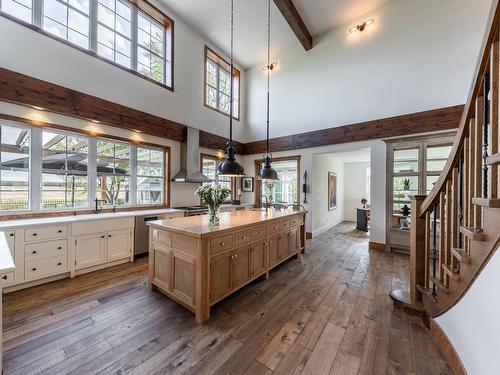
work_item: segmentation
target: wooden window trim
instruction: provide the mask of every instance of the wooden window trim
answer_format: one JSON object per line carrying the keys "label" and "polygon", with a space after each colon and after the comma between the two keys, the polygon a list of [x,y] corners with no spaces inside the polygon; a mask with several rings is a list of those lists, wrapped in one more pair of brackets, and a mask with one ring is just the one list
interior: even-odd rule
{"label": "wooden window trim", "polygon": [[[221,156],[208,154],[204,153],[200,153],[200,172],[203,172],[203,159],[209,159],[217,161],[221,161],[225,158]],[[231,181],[231,198],[225,201],[225,203],[229,203],[232,201],[230,200],[235,200],[237,199],[236,182],[236,178],[232,176]],[[200,201],[201,203],[201,198]]]}
{"label": "wooden window trim", "polygon": [[[206,78],[207,72],[206,70],[207,60],[209,58],[214,61],[219,65],[226,65],[225,69],[228,70],[230,69],[230,63],[217,53],[209,47],[205,45],[204,52],[204,67],[203,65],[204,73],[204,85],[203,89],[204,95],[204,106],[210,109],[229,117],[230,115],[218,109],[208,105],[207,100],[207,82]],[[233,113],[233,119],[240,121],[241,101],[241,75],[239,70],[233,65],[233,75],[234,79],[238,81],[238,113],[236,117]]]}
{"label": "wooden window trim", "polygon": [[81,52],[94,57],[113,66],[146,80],[170,91],[174,92],[174,20],[169,17],[149,2],[145,0],[126,0],[162,24],[165,28],[165,35],[167,47],[168,50],[168,43],[170,42],[171,57],[170,68],[171,85],[170,86],[146,76],[134,70],[123,66],[113,61],[107,59],[90,50],[79,46],[46,31],[42,28],[30,23],[28,23],[0,10],[0,16],[11,21],[28,28],[45,36],[62,43]]}
{"label": "wooden window trim", "polygon": [[[164,175],[164,203],[160,205],[139,205],[117,206],[115,210],[118,212],[122,211],[162,209],[171,207],[171,201],[170,196],[171,188],[170,184],[171,170],[171,147],[152,143],[115,136],[100,132],[96,132],[78,128],[73,128],[66,126],[48,122],[37,121],[20,117],[2,114],[0,112],[0,119],[8,123],[20,124],[54,130],[83,135],[89,137],[93,137],[100,138],[142,146],[152,147],[164,150],[164,165],[167,169]],[[81,210],[70,208],[71,209],[22,212],[9,215],[0,215],[0,221],[17,219],[43,217],[51,217],[88,214],[94,213],[92,209],[85,209]],[[103,212],[113,212],[113,207],[103,208]]]}
{"label": "wooden window trim", "polygon": [[[289,161],[296,161],[297,165],[297,193],[296,200],[300,205],[301,181],[301,172],[300,167],[301,155],[292,155],[294,156],[276,157],[272,157],[272,162]],[[262,207],[262,181],[255,178],[254,201],[254,207]],[[257,176],[257,172],[261,167],[263,162],[262,158],[254,160],[255,169],[255,173]]]}

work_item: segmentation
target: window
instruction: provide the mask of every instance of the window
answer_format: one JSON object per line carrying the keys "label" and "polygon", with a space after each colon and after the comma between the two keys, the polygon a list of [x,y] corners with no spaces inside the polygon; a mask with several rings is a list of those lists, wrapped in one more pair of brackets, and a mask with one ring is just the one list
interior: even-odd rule
{"label": "window", "polygon": [[98,17],[97,40],[97,53],[102,56],[119,64],[127,68],[131,68],[132,42],[132,13],[131,4],[125,1],[117,0],[98,0]]}
{"label": "window", "polygon": [[30,159],[31,137],[29,128],[0,124],[0,210],[26,210],[30,208]]}
{"label": "window", "polygon": [[137,147],[137,164],[136,168],[137,182],[137,204],[141,205],[148,204],[161,204],[163,201],[163,195],[164,187],[163,185],[164,151],[155,149],[142,147]]}
{"label": "window", "polygon": [[134,0],[130,2],[126,0],[0,0],[0,10],[18,19],[33,25],[36,30],[43,30],[46,35],[50,34],[88,51],[124,68],[170,88],[172,87],[172,67],[173,21],[154,7],[144,0]]}
{"label": "window", "polygon": [[278,174],[279,180],[275,183],[274,188],[267,187],[266,185],[264,190],[266,195],[272,197],[272,202],[275,203],[291,204],[298,201],[297,181],[298,175],[298,166],[297,162],[293,160],[294,161],[281,161],[273,162],[273,167]]}
{"label": "window", "polygon": [[21,20],[28,23],[32,23],[32,0],[0,0],[0,10]]}
{"label": "window", "polygon": [[45,131],[42,131],[42,209],[50,209],[88,207],[89,203],[88,194],[88,156],[89,142],[87,138],[78,136]]}
{"label": "window", "polygon": [[103,205],[109,205],[116,206],[129,204],[130,200],[129,187],[130,189],[130,145],[121,143],[98,139],[97,144],[97,198],[103,201]]}
{"label": "window", "polygon": [[[229,115],[230,111],[230,94],[231,92],[230,64],[214,52],[205,46],[205,105],[210,108],[214,109],[224,114]],[[237,69],[233,67],[233,117],[239,120],[239,99],[240,89],[239,87],[240,73]]]}
{"label": "window", "polygon": [[[224,177],[216,175],[216,171],[219,165],[223,160],[215,156],[209,155],[201,155],[201,172],[206,176],[214,181],[221,186],[227,188],[233,193],[232,181],[231,177]],[[207,182],[203,184],[211,184],[211,182]],[[231,196],[228,200],[229,201],[231,200]]]}
{"label": "window", "polygon": [[59,37],[69,41],[83,48],[89,49],[89,0],[44,0],[43,5],[43,29]]}

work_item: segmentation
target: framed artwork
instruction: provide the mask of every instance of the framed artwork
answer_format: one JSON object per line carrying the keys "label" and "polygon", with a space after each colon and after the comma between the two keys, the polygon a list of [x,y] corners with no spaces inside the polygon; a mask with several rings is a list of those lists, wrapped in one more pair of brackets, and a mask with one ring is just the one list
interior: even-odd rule
{"label": "framed artwork", "polygon": [[252,177],[242,177],[241,182],[241,190],[244,192],[253,192],[254,190],[254,178]]}
{"label": "framed artwork", "polygon": [[332,172],[328,172],[328,209],[329,211],[333,210],[337,208],[337,174]]}

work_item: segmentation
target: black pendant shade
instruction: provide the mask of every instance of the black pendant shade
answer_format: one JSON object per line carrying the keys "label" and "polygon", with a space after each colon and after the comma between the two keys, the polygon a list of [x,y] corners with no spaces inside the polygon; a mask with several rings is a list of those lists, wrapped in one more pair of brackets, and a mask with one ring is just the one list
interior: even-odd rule
{"label": "black pendant shade", "polygon": [[264,162],[260,170],[259,171],[257,178],[259,179],[266,180],[279,180],[278,175],[276,171],[271,165],[271,159],[269,155],[267,155],[264,160]]}
{"label": "black pendant shade", "polygon": [[230,72],[231,78],[230,82],[229,121],[230,132],[229,140],[226,145],[226,152],[225,150],[226,158],[219,165],[216,172],[217,176],[233,177],[237,177],[245,175],[243,166],[235,160],[235,150],[232,146],[232,137],[233,131],[232,127],[233,123],[233,105],[234,97],[233,88],[234,84],[233,71],[233,55],[234,33],[234,1],[231,0],[231,14],[230,37],[231,37],[230,44]]}
{"label": "black pendant shade", "polygon": [[[266,153],[264,157],[262,166],[258,173],[256,177],[257,179],[268,180],[279,180],[278,175],[275,169],[271,165],[272,160],[272,156],[269,150],[269,139],[270,117],[270,88],[270,69],[267,69],[267,102],[266,125],[267,134],[266,141]],[[270,4],[270,0],[268,0],[268,21],[267,38],[268,36],[267,45],[267,66],[270,67]]]}
{"label": "black pendant shade", "polygon": [[219,165],[217,169],[217,176],[235,177],[244,176],[244,169],[242,165],[235,160],[235,149],[230,145],[228,145],[226,151],[227,156]]}

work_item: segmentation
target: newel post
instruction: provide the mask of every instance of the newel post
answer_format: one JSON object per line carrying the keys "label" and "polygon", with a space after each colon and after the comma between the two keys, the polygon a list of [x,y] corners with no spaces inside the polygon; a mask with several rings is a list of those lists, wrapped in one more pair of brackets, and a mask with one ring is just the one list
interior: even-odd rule
{"label": "newel post", "polygon": [[425,216],[421,217],[419,215],[422,204],[426,197],[425,195],[416,195],[411,197],[411,217],[410,240],[410,298],[414,301],[422,301],[422,293],[417,290],[417,285],[425,285],[425,279],[425,229],[426,223]]}

